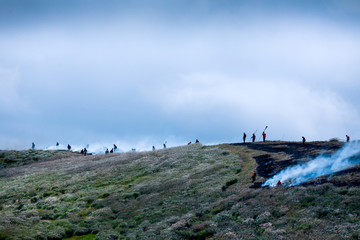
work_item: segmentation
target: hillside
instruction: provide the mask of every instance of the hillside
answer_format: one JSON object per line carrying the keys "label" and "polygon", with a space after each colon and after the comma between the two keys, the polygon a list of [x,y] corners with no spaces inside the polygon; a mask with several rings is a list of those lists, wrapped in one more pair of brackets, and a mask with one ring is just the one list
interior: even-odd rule
{"label": "hillside", "polygon": [[[0,152],[0,239],[225,239],[360,239],[360,171],[358,165],[348,170],[329,176],[322,177],[318,182],[310,181],[296,187],[261,187],[262,182],[288,166],[308,161],[321,154],[330,155],[344,144],[337,142],[315,142],[304,145],[293,142],[268,142],[251,144],[226,144],[215,146],[204,146],[196,144],[151,152],[137,152],[102,155],[83,156],[77,153],[33,150],[20,152],[10,151]],[[256,168],[258,173],[257,181],[252,184],[251,173]]]}

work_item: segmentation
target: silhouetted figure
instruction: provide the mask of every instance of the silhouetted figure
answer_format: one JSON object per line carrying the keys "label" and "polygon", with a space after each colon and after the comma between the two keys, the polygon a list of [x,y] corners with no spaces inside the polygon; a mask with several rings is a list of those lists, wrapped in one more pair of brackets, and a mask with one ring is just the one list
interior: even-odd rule
{"label": "silhouetted figure", "polygon": [[267,141],[266,140],[266,134],[264,130],[262,134],[263,138],[263,142]]}
{"label": "silhouetted figure", "polygon": [[280,180],[277,182],[277,186],[281,186],[282,184]]}
{"label": "silhouetted figure", "polygon": [[155,151],[155,146],[152,146],[152,150]]}
{"label": "silhouetted figure", "polygon": [[68,145],[67,147],[69,152],[71,149],[71,147],[68,143]]}
{"label": "silhouetted figure", "polygon": [[110,151],[110,153],[113,153],[114,151],[113,147]]}
{"label": "silhouetted figure", "polygon": [[256,173],[254,170],[252,173],[252,182],[255,182],[256,178]]}
{"label": "silhouetted figure", "polygon": [[198,139],[197,138],[195,143],[200,143]]}
{"label": "silhouetted figure", "polygon": [[164,143],[163,146],[164,149],[166,149],[166,143]]}
{"label": "silhouetted figure", "polygon": [[243,141],[245,144],[246,139],[246,135],[247,136],[245,132],[243,134]]}
{"label": "silhouetted figure", "polygon": [[302,136],[302,140],[303,146],[305,144],[306,140],[304,136]]}
{"label": "silhouetted figure", "polygon": [[350,138],[347,134],[346,136],[346,142],[349,142],[350,140]]}
{"label": "silhouetted figure", "polygon": [[35,144],[36,143],[32,142],[32,149],[35,149]]}
{"label": "silhouetted figure", "polygon": [[85,157],[87,153],[87,149],[85,148],[81,150],[81,152]]}
{"label": "silhouetted figure", "polygon": [[114,147],[114,151],[118,150],[117,149],[117,146],[114,144],[113,143]]}
{"label": "silhouetted figure", "polygon": [[109,154],[109,152],[108,147],[105,152],[105,154]]}
{"label": "silhouetted figure", "polygon": [[60,143],[56,142],[56,146],[59,146],[59,144]]}
{"label": "silhouetted figure", "polygon": [[186,145],[191,145],[192,142],[191,141]]}
{"label": "silhouetted figure", "polygon": [[253,132],[252,138],[251,136],[252,142],[255,142],[256,137],[254,133]]}

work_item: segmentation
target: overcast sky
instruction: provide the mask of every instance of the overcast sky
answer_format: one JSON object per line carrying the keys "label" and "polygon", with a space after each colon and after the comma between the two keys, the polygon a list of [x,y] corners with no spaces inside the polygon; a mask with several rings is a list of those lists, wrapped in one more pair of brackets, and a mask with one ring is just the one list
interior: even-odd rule
{"label": "overcast sky", "polygon": [[266,125],[269,139],[299,141],[303,135],[309,140],[328,140],[334,137],[344,139],[347,133],[353,139],[360,139],[360,66],[360,2],[355,0],[242,1],[228,0],[209,1],[193,0],[142,1],[58,0],[0,0],[0,149],[21,149],[30,147],[34,141],[40,149],[57,143],[84,145],[89,143],[106,144],[119,143],[124,151],[133,146],[142,149],[150,149],[153,144],[159,147],[166,140],[171,147],[197,139],[206,144],[241,141],[243,132],[249,136],[258,129],[258,138]]}

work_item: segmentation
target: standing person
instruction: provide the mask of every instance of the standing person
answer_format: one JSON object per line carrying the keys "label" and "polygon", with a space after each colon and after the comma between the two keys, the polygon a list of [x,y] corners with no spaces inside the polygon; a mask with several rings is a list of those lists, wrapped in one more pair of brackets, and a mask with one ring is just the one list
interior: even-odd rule
{"label": "standing person", "polygon": [[256,178],[256,173],[254,170],[252,173],[252,182],[255,182]]}
{"label": "standing person", "polygon": [[32,142],[32,149],[35,149],[35,144],[36,143]]}
{"label": "standing person", "polygon": [[266,134],[264,130],[262,134],[263,138],[263,142],[265,142],[266,138]]}
{"label": "standing person", "polygon": [[115,152],[117,149],[117,148],[116,144],[113,144],[114,147],[113,148]]}
{"label": "standing person", "polygon": [[155,151],[155,146],[152,146],[152,150]]}
{"label": "standing person", "polygon": [[71,147],[68,143],[68,145],[67,147],[69,152],[71,149]]}
{"label": "standing person", "polygon": [[244,131],[243,136],[243,141],[245,144],[246,138],[246,133]]}
{"label": "standing person", "polygon": [[304,136],[302,136],[302,143],[305,144],[306,140]]}
{"label": "standing person", "polygon": [[350,138],[347,134],[346,136],[346,142],[349,142],[350,140]]}
{"label": "standing person", "polygon": [[164,149],[166,149],[166,143],[164,143],[163,146]]}
{"label": "standing person", "polygon": [[256,137],[254,132],[251,138],[252,140],[252,142],[255,142]]}

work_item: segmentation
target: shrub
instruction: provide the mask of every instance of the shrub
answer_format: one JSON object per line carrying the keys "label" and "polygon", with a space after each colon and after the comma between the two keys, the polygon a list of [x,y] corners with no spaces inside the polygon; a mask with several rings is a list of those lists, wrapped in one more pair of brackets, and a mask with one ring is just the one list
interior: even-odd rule
{"label": "shrub", "polygon": [[139,195],[140,197],[140,193],[138,192],[134,192],[130,193],[127,193],[123,194],[123,196],[125,199],[129,199],[133,198],[136,199]]}
{"label": "shrub", "polygon": [[236,178],[229,180],[225,183],[226,184],[222,186],[222,191],[224,191],[230,186],[238,182],[238,179]]}
{"label": "shrub", "polygon": [[111,193],[102,193],[100,196],[100,198],[105,198],[111,195],[109,194]]}
{"label": "shrub", "polygon": [[286,214],[277,210],[273,210],[271,214],[276,218],[279,218],[285,215],[286,215]]}
{"label": "shrub", "polygon": [[235,178],[233,179],[232,179],[226,182],[226,185],[227,187],[232,185],[238,182],[238,180],[239,179]]}
{"label": "shrub", "polygon": [[325,217],[330,213],[329,210],[325,209],[321,209],[317,211],[316,210],[316,214],[317,218],[324,218]]}
{"label": "shrub", "polygon": [[296,229],[297,230],[306,230],[311,228],[312,224],[310,223],[303,223],[299,225]]}

